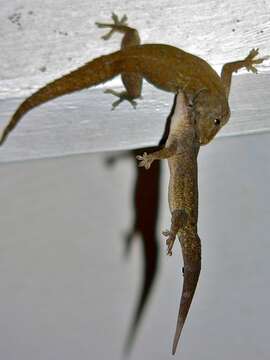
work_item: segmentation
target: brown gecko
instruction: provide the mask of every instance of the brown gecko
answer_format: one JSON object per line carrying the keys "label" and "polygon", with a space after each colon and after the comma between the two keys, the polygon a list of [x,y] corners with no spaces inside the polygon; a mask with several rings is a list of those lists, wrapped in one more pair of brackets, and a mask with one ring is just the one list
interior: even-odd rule
{"label": "brown gecko", "polygon": [[[221,78],[208,63],[199,57],[172,46],[163,44],[139,44],[131,46],[123,46],[121,50],[95,59],[73,71],[49,83],[31,95],[21,103],[5,127],[0,135],[0,145],[3,144],[9,133],[13,130],[20,120],[29,110],[58,97],[103,83],[120,74],[129,74],[129,80],[132,76],[134,81],[129,84],[123,80],[126,88],[126,98],[131,101],[141,95],[141,78],[145,79],[156,87],[166,91],[176,93],[179,89],[183,89],[193,107],[200,130],[200,144],[207,144],[228,121],[230,114],[228,102],[232,73],[244,67],[249,71],[256,72],[255,65],[263,62],[265,58],[255,59],[258,50],[253,49],[244,60],[226,64],[223,66]],[[124,32],[138,43],[139,39],[135,39],[138,33],[126,25],[126,16],[120,22],[114,14],[114,24],[99,24],[99,26],[108,27],[112,29],[110,33],[117,31]]]}

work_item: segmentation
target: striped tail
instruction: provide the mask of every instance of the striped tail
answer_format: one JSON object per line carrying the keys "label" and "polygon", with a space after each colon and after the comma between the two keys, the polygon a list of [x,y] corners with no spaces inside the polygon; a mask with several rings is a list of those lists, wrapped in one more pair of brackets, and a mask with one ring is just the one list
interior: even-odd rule
{"label": "striped tail", "polygon": [[21,103],[0,135],[0,145],[2,145],[10,132],[14,129],[20,120],[27,112],[36,107],[51,100],[64,95],[100,84],[109,80],[121,73],[121,52],[117,50],[117,52],[97,58],[87,63],[81,67],[64,76],[49,83],[30,96]]}

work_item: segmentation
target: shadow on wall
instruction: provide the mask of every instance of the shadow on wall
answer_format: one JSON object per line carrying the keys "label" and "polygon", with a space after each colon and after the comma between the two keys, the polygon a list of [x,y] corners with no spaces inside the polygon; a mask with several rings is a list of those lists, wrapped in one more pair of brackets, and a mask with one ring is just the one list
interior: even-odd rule
{"label": "shadow on wall", "polygon": [[133,193],[133,201],[134,221],[132,227],[125,237],[125,256],[129,255],[132,248],[132,243],[135,239],[139,238],[142,243],[144,265],[144,269],[142,283],[140,291],[138,295],[137,303],[124,348],[125,353],[129,353],[134,342],[138,329],[143,317],[146,305],[149,300],[159,269],[159,262],[160,246],[159,241],[160,235],[156,236],[156,227],[159,213],[160,201],[161,161],[154,161],[149,170],[139,167],[135,156],[140,155],[144,152],[152,152],[164,145],[168,134],[171,118],[174,111],[176,96],[172,109],[167,119],[165,129],[161,140],[158,147],[151,147],[138,149],[120,154],[115,156],[108,157],[106,162],[108,166],[112,166],[117,161],[130,156],[134,161],[134,166],[136,171],[135,182]]}
{"label": "shadow on wall", "polygon": [[137,333],[138,328],[143,318],[145,308],[151,294],[158,272],[160,247],[158,239],[156,235],[156,228],[158,216],[160,199],[160,188],[161,166],[159,161],[154,162],[148,171],[143,168],[138,168],[136,159],[136,155],[140,154],[145,151],[151,151],[155,149],[148,148],[146,149],[140,149],[121,154],[121,155],[111,157],[107,159],[107,165],[112,166],[115,162],[125,157],[131,157],[134,161],[134,165],[136,170],[135,183],[133,194],[133,206],[134,218],[132,227],[127,233],[125,237],[125,257],[129,255],[132,249],[132,242],[138,239],[142,242],[144,270],[141,288],[138,295],[137,303],[124,348],[125,353],[129,353],[131,349]]}

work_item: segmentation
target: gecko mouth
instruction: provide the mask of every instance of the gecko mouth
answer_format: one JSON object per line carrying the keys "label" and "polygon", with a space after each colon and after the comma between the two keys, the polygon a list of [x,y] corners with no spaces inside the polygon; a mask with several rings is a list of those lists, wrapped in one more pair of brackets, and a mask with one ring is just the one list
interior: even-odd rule
{"label": "gecko mouth", "polygon": [[205,145],[209,143],[212,139],[214,137],[208,138],[210,137],[200,137],[200,145]]}
{"label": "gecko mouth", "polygon": [[213,139],[216,135],[220,129],[222,127],[217,128],[219,129],[213,129],[213,131],[208,133],[208,134],[201,135],[199,138],[200,139],[200,143],[201,145],[205,145],[209,143],[209,142],[213,140]]}

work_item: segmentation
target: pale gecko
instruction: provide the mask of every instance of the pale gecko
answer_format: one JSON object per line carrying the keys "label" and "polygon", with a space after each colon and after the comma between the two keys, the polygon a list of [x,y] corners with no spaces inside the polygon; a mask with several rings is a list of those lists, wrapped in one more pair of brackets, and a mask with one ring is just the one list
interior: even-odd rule
{"label": "pale gecko", "polygon": [[149,154],[145,153],[141,156],[136,157],[140,161],[139,166],[143,166],[148,170],[153,161],[159,159],[168,159],[170,172],[169,191],[169,205],[171,213],[171,229],[163,232],[167,239],[166,243],[168,247],[167,254],[172,256],[172,250],[176,236],[178,235],[181,245],[184,264],[183,270],[184,280],[177,322],[176,330],[173,343],[172,353],[175,354],[180,335],[186,319],[195,291],[199,277],[201,268],[201,244],[200,239],[197,233],[198,207],[197,156],[200,148],[199,133],[194,114],[183,92],[179,91],[176,98],[176,102],[174,112],[171,119],[169,134],[164,148],[158,151]]}

